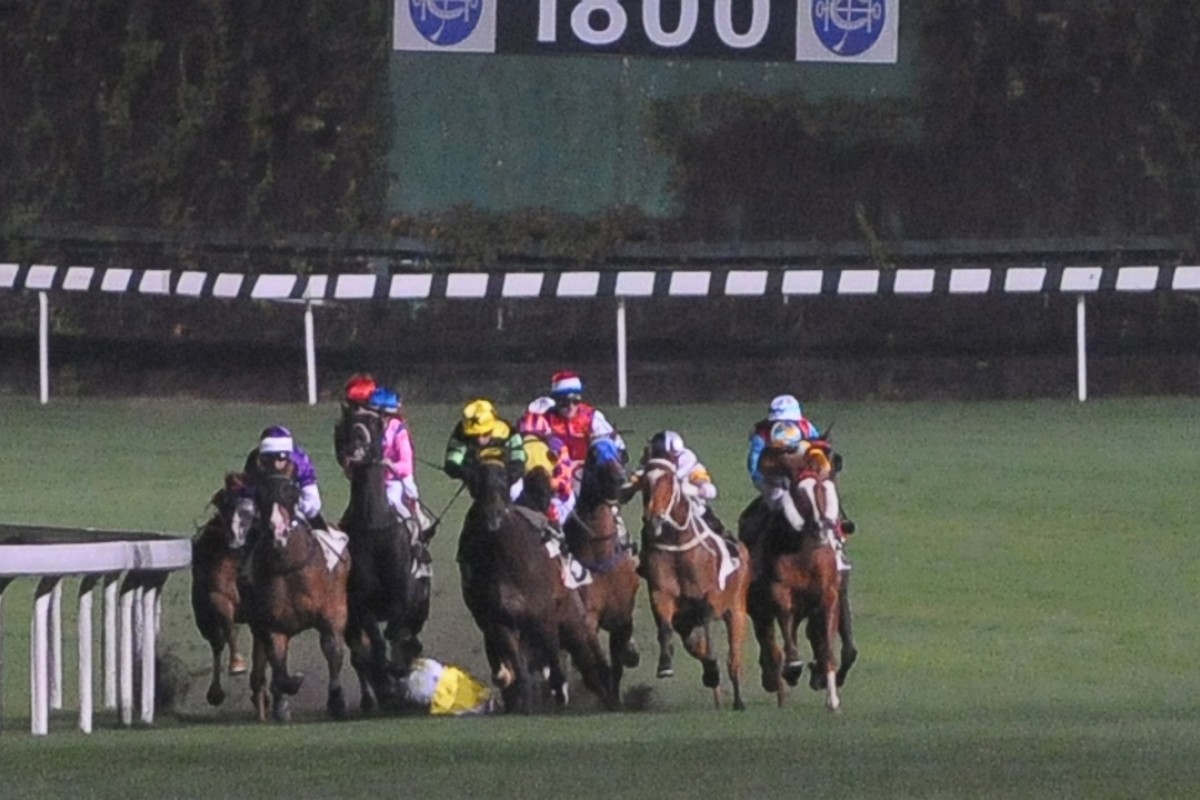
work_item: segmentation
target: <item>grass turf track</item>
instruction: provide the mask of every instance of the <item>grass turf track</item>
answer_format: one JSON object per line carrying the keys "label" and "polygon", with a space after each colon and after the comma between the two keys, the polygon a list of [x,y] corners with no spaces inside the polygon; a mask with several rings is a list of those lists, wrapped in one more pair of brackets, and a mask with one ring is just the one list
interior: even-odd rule
{"label": "grass turf track", "polygon": [[[646,659],[625,681],[650,686],[649,710],[609,715],[581,711],[533,719],[324,721],[315,709],[287,727],[251,725],[243,688],[215,712],[202,704],[208,651],[191,624],[185,574],[167,583],[163,643],[195,676],[179,717],[160,717],[156,732],[114,730],[111,712],[100,714],[91,738],[74,732],[74,658],[67,642],[65,711],[53,715],[51,737],[35,740],[28,732],[26,616],[33,581],[19,581],[5,593],[5,729],[0,735],[2,797],[325,797],[369,794],[498,797],[876,796],[911,797],[1194,797],[1200,776],[1200,679],[1197,675],[1196,594],[1200,579],[1193,543],[1197,465],[1193,399],[1073,402],[813,405],[808,411],[823,425],[835,419],[834,437],[846,458],[843,498],[862,531],[852,540],[857,630],[862,656],[845,689],[843,714],[827,715],[817,694],[797,688],[782,711],[758,685],[755,643],[747,643],[746,714],[713,711],[697,665],[678,649],[674,681],[653,679],[654,641],[643,591],[637,635]],[[347,486],[333,467],[330,430],[336,409],[156,401],[56,401],[44,409],[23,398],[0,398],[0,521],[190,532],[224,469],[238,466],[260,428],[277,420],[290,424],[317,460],[327,506],[336,513],[347,502]],[[730,523],[751,495],[742,467],[745,431],[762,410],[756,405],[606,408],[633,444],[668,424],[681,430],[711,469],[722,492],[716,509]],[[429,653],[486,675],[478,634],[462,606],[451,556],[465,501],[457,500],[436,543],[435,600],[426,642]],[[412,408],[418,455],[436,462],[456,410],[450,407]],[[440,511],[455,486],[424,466],[417,475],[426,501]],[[316,643],[308,633],[297,642],[299,659],[311,662]],[[310,668],[306,690],[322,696],[323,668]]]}

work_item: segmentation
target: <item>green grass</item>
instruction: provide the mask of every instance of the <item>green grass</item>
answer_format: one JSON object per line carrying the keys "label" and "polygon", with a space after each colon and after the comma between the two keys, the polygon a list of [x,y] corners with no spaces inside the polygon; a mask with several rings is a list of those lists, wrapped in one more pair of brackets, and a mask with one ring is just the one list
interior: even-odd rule
{"label": "green grass", "polygon": [[[835,419],[834,436],[846,458],[842,497],[861,530],[851,541],[857,631],[862,657],[843,692],[844,713],[826,714],[816,693],[797,688],[783,710],[758,685],[755,643],[747,644],[746,714],[713,711],[697,665],[679,651],[674,681],[653,680],[654,643],[644,593],[637,626],[646,663],[626,677],[653,690],[649,710],[608,715],[588,711],[586,699],[566,714],[525,718],[324,721],[315,709],[288,726],[251,724],[241,678],[229,703],[215,711],[203,704],[208,652],[191,623],[185,574],[167,583],[163,642],[192,672],[192,687],[178,716],[161,717],[154,732],[116,730],[111,712],[100,713],[92,737],[74,732],[74,661],[67,643],[66,711],[54,714],[49,738],[28,736],[27,632],[31,581],[18,581],[4,594],[6,715],[0,741],[3,796],[323,797],[372,794],[495,797],[883,796],[898,797],[1186,797],[1200,784],[1200,646],[1195,635],[1194,485],[1196,472],[1194,400],[847,405],[810,408],[821,424]],[[190,533],[224,470],[238,467],[260,428],[284,420],[315,455],[327,505],[336,515],[349,495],[330,455],[334,409],[176,402],[57,401],[48,407],[4,397],[0,402],[0,521]],[[678,428],[709,465],[721,490],[717,511],[731,523],[752,494],[742,470],[746,430],[762,409],[755,405],[606,409],[634,444],[665,425]],[[486,675],[478,633],[462,606],[451,555],[466,500],[459,498],[435,544],[435,599],[426,642],[429,653]],[[418,455],[436,462],[456,409],[413,408]],[[417,475],[426,501],[440,511],[456,487],[424,466]],[[316,643],[301,637],[296,658],[312,661]],[[324,669],[309,669],[309,683],[319,690]]]}

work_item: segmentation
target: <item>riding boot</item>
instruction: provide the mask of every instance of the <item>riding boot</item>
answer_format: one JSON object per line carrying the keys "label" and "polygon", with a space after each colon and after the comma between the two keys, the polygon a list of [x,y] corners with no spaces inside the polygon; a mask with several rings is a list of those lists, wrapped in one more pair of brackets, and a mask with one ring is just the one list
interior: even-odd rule
{"label": "riding boot", "polygon": [[716,533],[721,537],[724,542],[731,557],[737,558],[739,554],[739,544],[736,538],[725,526],[715,514],[711,507],[706,507],[702,516],[703,521]]}
{"label": "riding boot", "polygon": [[835,536],[833,540],[838,573],[845,573],[850,571],[852,567],[845,554],[845,544],[843,539],[839,536]]}
{"label": "riding boot", "polygon": [[329,530],[329,526],[322,513],[317,511],[309,522],[313,530]]}
{"label": "riding boot", "polygon": [[637,543],[631,540],[627,527],[621,514],[617,511],[614,516],[617,540],[619,547],[630,552],[631,555],[637,555],[639,549]]}

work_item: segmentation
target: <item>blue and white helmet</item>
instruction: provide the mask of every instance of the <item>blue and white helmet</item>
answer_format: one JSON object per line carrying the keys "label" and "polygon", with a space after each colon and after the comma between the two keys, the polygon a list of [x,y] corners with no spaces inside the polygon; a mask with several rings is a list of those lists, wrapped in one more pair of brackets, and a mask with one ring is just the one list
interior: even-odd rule
{"label": "blue and white helmet", "polygon": [[767,418],[769,422],[786,421],[799,422],[803,417],[803,409],[797,398],[790,394],[786,394],[775,397],[770,404]]}
{"label": "blue and white helmet", "polygon": [[386,387],[378,387],[372,393],[368,401],[368,407],[377,411],[394,414],[398,412],[401,402],[399,395],[396,391]]}

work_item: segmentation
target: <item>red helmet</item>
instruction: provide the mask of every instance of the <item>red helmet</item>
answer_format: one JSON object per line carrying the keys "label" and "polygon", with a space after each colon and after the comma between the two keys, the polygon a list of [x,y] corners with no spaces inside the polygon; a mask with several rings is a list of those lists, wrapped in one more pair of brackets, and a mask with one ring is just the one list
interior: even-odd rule
{"label": "red helmet", "polygon": [[377,387],[376,381],[370,374],[356,373],[349,378],[345,386],[345,399],[349,402],[361,404],[366,404]]}

